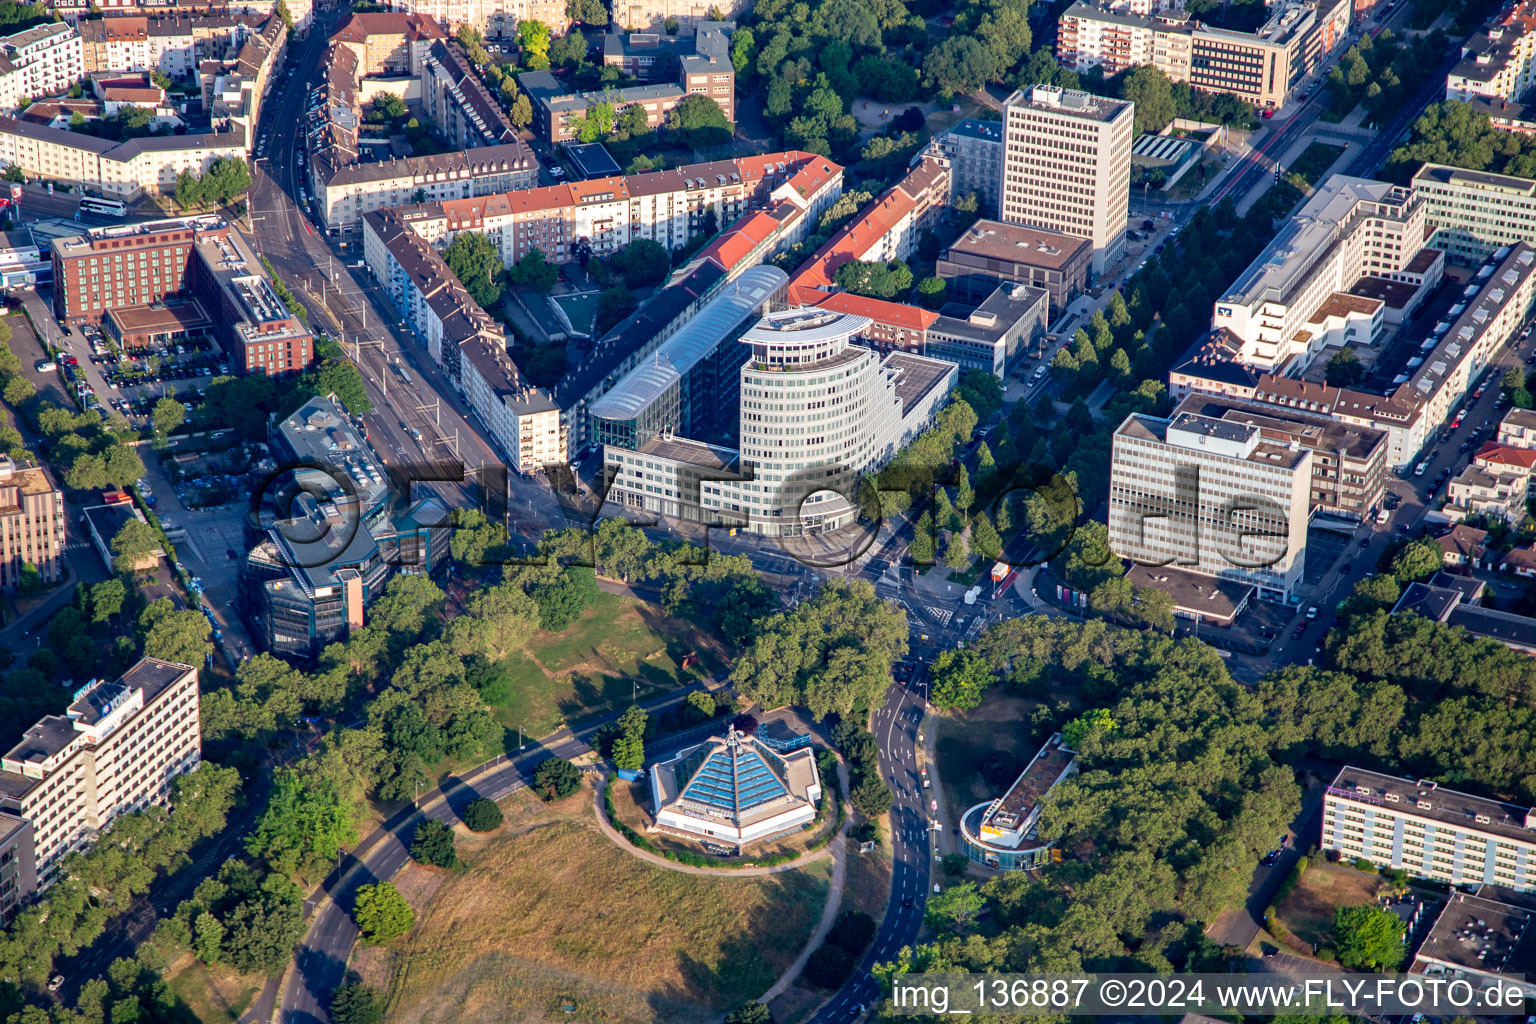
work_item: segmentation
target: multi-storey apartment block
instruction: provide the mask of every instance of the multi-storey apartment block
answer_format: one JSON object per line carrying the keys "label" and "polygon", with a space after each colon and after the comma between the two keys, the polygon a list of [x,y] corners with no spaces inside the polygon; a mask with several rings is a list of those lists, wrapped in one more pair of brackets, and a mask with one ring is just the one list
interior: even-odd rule
{"label": "multi-storey apartment block", "polygon": [[82,41],[85,74],[130,70],[139,71],[158,70],[176,79],[185,79],[195,74],[201,60],[222,58],[240,43],[246,34],[258,31],[263,19],[252,16],[237,17],[226,14],[201,14],[157,17],[134,14],[109,14],[101,18],[81,21],[77,27]]}
{"label": "multi-storey apartment block", "polygon": [[1205,25],[1178,8],[1141,13],[1108,4],[1076,2],[1061,15],[1058,38],[1058,59],[1081,73],[1099,67],[1109,76],[1139,65],[1153,65],[1172,79],[1206,91],[1234,95],[1264,109],[1283,106],[1293,86],[1317,66],[1322,56],[1342,45],[1347,38],[1352,8],[1348,0],[1290,0],[1272,7],[1271,18],[1251,33]]}
{"label": "multi-storey apartment block", "polygon": [[1521,242],[1536,242],[1536,180],[1426,163],[1414,176],[1411,186],[1426,208],[1426,220],[1433,233],[1427,244],[1444,251],[1452,262],[1475,266],[1485,261],[1500,247]]}
{"label": "multi-storey apartment block", "polygon": [[449,37],[432,18],[418,14],[383,12],[379,13],[354,13],[330,38],[330,43],[344,45],[357,55],[361,76],[386,75],[420,77],[423,62],[433,42],[445,40]]}
{"label": "multi-storey apartment block", "polygon": [[364,213],[419,202],[438,202],[494,195],[533,187],[537,180],[538,162],[527,145],[521,142],[373,163],[332,164],[329,153],[318,157],[311,165],[321,217],[329,233],[337,234],[360,228]]}
{"label": "multi-storey apartment block", "polygon": [[535,20],[549,26],[554,34],[565,34],[571,23],[564,0],[395,0],[390,5],[397,10],[432,20],[445,26],[450,33],[464,24],[491,38],[516,38],[518,24],[524,21]]}
{"label": "multi-storey apartment block", "polygon": [[94,681],[78,690],[64,715],[41,718],[0,761],[0,810],[29,823],[38,888],[45,888],[56,880],[61,859],[88,844],[119,815],[167,800],[174,777],[196,767],[200,759],[199,699],[196,668],[145,658],[114,681]]}
{"label": "multi-storey apartment block", "polygon": [[550,144],[570,141],[576,137],[575,118],[584,117],[591,108],[600,103],[610,104],[620,113],[631,107],[638,107],[645,112],[648,127],[655,130],[664,124],[668,113],[692,93],[706,95],[720,105],[728,120],[733,118],[734,70],[728,60],[718,65],[707,64],[693,75],[684,64],[683,82],[660,82],[594,91],[575,91],[547,70],[518,75],[518,84],[533,103],[537,133]]}
{"label": "multi-storey apartment block", "polygon": [[428,117],[436,123],[440,132],[452,144],[463,149],[516,143],[518,138],[516,130],[498,102],[480,80],[463,48],[455,41],[445,42],[433,42],[423,63],[421,82],[422,103]]}
{"label": "multi-storey apartment block", "polygon": [[37,26],[0,38],[0,53],[9,61],[18,77],[15,88],[21,97],[39,97],[65,92],[84,75],[83,53],[80,35],[68,24],[54,23]]}
{"label": "multi-storey apartment block", "polygon": [[1503,8],[1461,45],[1462,59],[1447,73],[1445,98],[1494,107],[1523,99],[1536,80],[1536,6],[1532,0],[1523,0]]}
{"label": "multi-storey apartment block", "polygon": [[1261,425],[1212,417],[1180,408],[1169,419],[1136,413],[1126,418],[1113,435],[1108,525],[1110,548],[1119,557],[1147,567],[1167,566],[1256,587],[1261,597],[1285,601],[1300,580],[1304,563],[1314,455],[1310,449],[1290,446],[1289,439],[1271,438]]}
{"label": "multi-storey apartment block", "polygon": [[1536,814],[1530,809],[1455,791],[1425,780],[1415,781],[1348,766],[1340,770],[1325,792],[1320,847],[1349,859],[1362,858],[1381,866],[1401,869],[1414,876],[1462,887],[1485,883],[1520,891],[1536,891]]}
{"label": "multi-storey apartment block", "polygon": [[20,168],[26,174],[62,184],[87,188],[108,197],[129,201],[146,194],[172,193],[178,175],[185,169],[202,175],[215,160],[228,157],[245,160],[248,144],[244,132],[155,136],[116,142],[0,116],[0,163]]}
{"label": "multi-storey apartment block", "polygon": [[57,583],[62,577],[61,560],[65,544],[65,514],[62,491],[52,483],[44,469],[38,466],[18,467],[8,456],[0,455],[0,588],[13,589],[18,585],[24,567],[30,565],[36,568],[45,583]]}
{"label": "multi-storey apartment block", "polygon": [[1133,130],[1134,104],[1061,88],[1035,86],[1011,94],[1004,107],[1004,144],[1000,220],[1088,238],[1093,245],[1092,270],[1100,275],[1124,253],[1129,193],[1129,173]]}
{"label": "multi-storey apartment block", "polygon": [[978,210],[985,219],[995,217],[999,208],[1003,159],[1003,122],[965,119],[930,142],[930,150],[944,157],[949,163],[953,198],[958,199],[970,194],[976,195]]}
{"label": "multi-storey apartment block", "polygon": [[[1426,208],[1412,189],[1335,174],[1324,184],[1216,302],[1211,328],[1228,330],[1243,343],[1237,360],[1258,368],[1283,372],[1295,362],[1310,363],[1327,345],[1326,331],[1319,330],[1318,314],[1334,297],[1354,310],[1362,307],[1349,292],[1364,276],[1409,284],[1421,296],[1438,284],[1444,257],[1436,250],[1425,250]],[[1372,308],[1368,336],[1357,339],[1373,343],[1386,323],[1386,311]]]}
{"label": "multi-storey apartment block", "polygon": [[612,22],[628,32],[663,32],[669,19],[675,19],[680,29],[685,30],[714,19],[738,20],[750,10],[751,4],[746,0],[726,0],[722,2],[705,2],[701,0],[616,0],[612,7]]}

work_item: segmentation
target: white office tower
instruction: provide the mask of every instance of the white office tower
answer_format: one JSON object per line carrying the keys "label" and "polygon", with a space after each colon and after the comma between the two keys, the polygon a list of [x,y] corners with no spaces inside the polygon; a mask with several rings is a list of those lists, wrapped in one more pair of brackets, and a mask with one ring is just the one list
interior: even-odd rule
{"label": "white office tower", "polygon": [[750,479],[709,481],[702,486],[702,506],[745,515],[748,530],[769,536],[794,536],[829,531],[851,524],[857,513],[857,488],[861,474],[885,463],[906,441],[926,427],[957,377],[957,364],[903,353],[882,354],[852,342],[871,325],[868,317],[799,307],[769,314],[740,338],[752,351],[740,371],[739,474]]}
{"label": "white office tower", "polygon": [[1255,586],[1262,598],[1286,599],[1302,577],[1312,469],[1310,449],[1271,441],[1257,425],[1177,411],[1171,419],[1133,413],[1120,425],[1113,438],[1108,528],[1111,550],[1119,557],[1152,568],[1166,566]]}
{"label": "white office tower", "polygon": [[1093,247],[1092,272],[1101,275],[1124,251],[1127,224],[1134,104],[1073,90],[1038,85],[1013,93],[1005,103],[1000,219],[1007,223],[1027,225],[1091,239]]}

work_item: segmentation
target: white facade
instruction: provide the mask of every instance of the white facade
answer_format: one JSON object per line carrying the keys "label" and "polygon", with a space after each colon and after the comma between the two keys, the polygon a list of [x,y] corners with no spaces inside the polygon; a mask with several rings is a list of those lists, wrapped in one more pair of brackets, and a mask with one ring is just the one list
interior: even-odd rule
{"label": "white facade", "polygon": [[98,682],[79,690],[65,715],[42,718],[0,762],[0,799],[33,824],[39,888],[52,883],[61,858],[88,844],[119,815],[168,799],[172,778],[195,767],[200,761],[199,695],[195,668],[145,658],[114,682]]}
{"label": "white facade", "polygon": [[1004,140],[1000,219],[1007,223],[1023,224],[1089,238],[1093,245],[1093,272],[1100,275],[1124,253],[1128,209],[1134,106],[1130,103],[1054,87],[1035,86],[1011,94],[1004,108]]}
{"label": "white facade", "polygon": [[1258,587],[1262,597],[1287,599],[1302,576],[1310,507],[1312,452],[1266,441],[1257,426],[1176,411],[1172,420],[1133,413],[1118,427],[1113,438],[1108,523],[1110,547],[1117,556],[1151,568],[1167,565]]}
{"label": "white facade", "polygon": [[68,24],[54,23],[34,27],[0,38],[0,52],[21,72],[17,90],[22,97],[36,98],[65,92],[84,75],[82,43],[78,32]]}
{"label": "white facade", "polygon": [[1478,265],[1501,247],[1519,242],[1536,243],[1536,180],[1469,170],[1442,165],[1426,164],[1414,176],[1412,186],[1426,207],[1428,224],[1434,233],[1429,242],[1447,253],[1449,259],[1465,265]]}
{"label": "white facade", "polygon": [[1226,328],[1243,342],[1238,361],[1266,370],[1283,371],[1297,356],[1309,360],[1322,348],[1312,344],[1314,333],[1303,329],[1334,293],[1346,292],[1364,275],[1391,277],[1403,274],[1423,247],[1427,211],[1411,190],[1370,180],[1334,175],[1323,185],[1214,305],[1212,329]]}

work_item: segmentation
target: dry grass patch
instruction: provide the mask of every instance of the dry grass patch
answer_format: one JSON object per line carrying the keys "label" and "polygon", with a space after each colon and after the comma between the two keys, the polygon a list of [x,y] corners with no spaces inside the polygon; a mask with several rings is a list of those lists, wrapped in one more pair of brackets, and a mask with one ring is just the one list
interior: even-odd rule
{"label": "dry grass patch", "polygon": [[584,790],[586,816],[566,815],[564,805],[553,808],[547,819],[521,833],[459,846],[467,868],[447,880],[402,943],[389,995],[388,1020],[482,1024],[552,1021],[618,1021],[663,1024],[707,1024],[725,1010],[764,991],[792,960],[818,919],[826,897],[830,862],[769,876],[739,879],[697,876],[650,866],[612,844],[590,818],[590,792]]}
{"label": "dry grass patch", "polygon": [[188,952],[174,962],[166,973],[166,979],[172,991],[203,1024],[225,1024],[236,1021],[251,1006],[265,979],[255,975],[240,975],[226,968],[210,968]]}
{"label": "dry grass patch", "polygon": [[991,689],[978,707],[969,712],[946,712],[937,716],[934,730],[933,751],[948,814],[958,817],[975,804],[1002,796],[1002,791],[983,778],[977,767],[988,754],[1001,749],[1011,753],[1021,769],[1041,747],[1030,715],[1045,701],[1020,696],[999,685]]}
{"label": "dry grass patch", "polygon": [[1321,861],[1311,863],[1283,904],[1276,909],[1280,920],[1294,935],[1316,947],[1331,944],[1335,908],[1372,903],[1384,884],[1380,876]]}

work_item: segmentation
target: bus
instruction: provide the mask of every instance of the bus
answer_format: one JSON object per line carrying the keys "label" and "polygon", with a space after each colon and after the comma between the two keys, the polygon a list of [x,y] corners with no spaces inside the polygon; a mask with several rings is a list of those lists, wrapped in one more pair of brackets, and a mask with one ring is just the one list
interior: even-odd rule
{"label": "bus", "polygon": [[406,368],[400,363],[395,363],[394,368],[395,372],[402,381],[409,385],[413,384],[412,377]]}
{"label": "bus", "polygon": [[119,217],[124,217],[127,211],[125,204],[118,200],[87,197],[81,200],[79,204],[79,211],[101,215]]}

